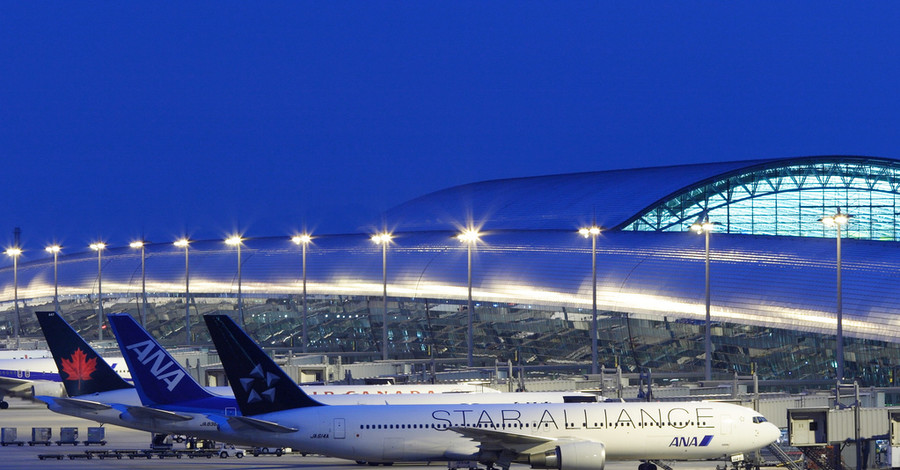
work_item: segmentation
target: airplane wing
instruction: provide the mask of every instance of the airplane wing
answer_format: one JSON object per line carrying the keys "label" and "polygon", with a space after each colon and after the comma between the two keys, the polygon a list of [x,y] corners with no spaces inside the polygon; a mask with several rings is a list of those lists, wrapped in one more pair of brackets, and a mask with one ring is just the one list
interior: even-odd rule
{"label": "airplane wing", "polygon": [[184,415],[164,410],[154,408],[138,406],[130,406],[126,408],[127,413],[132,417],[138,419],[153,419],[165,421],[186,421],[194,419],[194,417],[189,415]]}
{"label": "airplane wing", "polygon": [[99,411],[111,409],[113,407],[107,404],[94,401],[72,398],[59,397],[41,396],[37,396],[36,398],[48,403],[53,402],[60,408],[64,409],[84,411]]}
{"label": "airplane wing", "polygon": [[273,422],[242,416],[228,417],[228,423],[235,431],[239,431],[243,429],[251,429],[265,432],[278,433],[287,433],[296,432],[298,429],[283,426]]}
{"label": "airplane wing", "polygon": [[558,439],[522,434],[516,434],[503,431],[492,430],[480,428],[458,427],[450,427],[449,429],[473,440],[479,442],[482,450],[510,451],[518,454],[525,453],[534,453],[543,451],[552,448]]}
{"label": "airplane wing", "polygon": [[4,393],[0,394],[17,395],[25,393],[29,393],[34,382],[28,379],[20,379],[8,377],[0,377],[0,388]]}

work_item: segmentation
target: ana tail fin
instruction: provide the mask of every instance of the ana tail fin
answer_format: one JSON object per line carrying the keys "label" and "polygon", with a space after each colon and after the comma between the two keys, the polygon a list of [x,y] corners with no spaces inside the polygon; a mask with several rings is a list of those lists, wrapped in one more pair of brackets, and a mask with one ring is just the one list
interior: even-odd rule
{"label": "ana tail fin", "polygon": [[308,396],[228,315],[204,315],[206,323],[228,379],[232,387],[242,415],[249,416],[291,409],[323,405]]}
{"label": "ana tail fin", "polygon": [[57,312],[35,312],[51,353],[59,370],[61,380],[69,397],[73,397],[90,394],[122,389],[132,388],[132,385],[127,382],[101,357],[88,344]]}
{"label": "ana tail fin", "polygon": [[202,399],[214,396],[195,381],[191,375],[141,326],[127,313],[107,315],[123,356],[129,367],[134,382],[142,402],[146,406],[163,405]]}

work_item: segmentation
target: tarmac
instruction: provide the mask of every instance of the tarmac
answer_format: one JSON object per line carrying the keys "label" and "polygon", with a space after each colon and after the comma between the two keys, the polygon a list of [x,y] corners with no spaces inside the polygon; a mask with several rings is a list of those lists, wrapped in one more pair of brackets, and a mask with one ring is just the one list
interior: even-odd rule
{"label": "tarmac", "polygon": [[[17,440],[25,442],[22,446],[0,446],[0,469],[25,469],[31,466],[43,469],[71,469],[75,468],[106,469],[139,469],[174,470],[203,468],[256,470],[295,469],[356,470],[369,467],[345,460],[313,455],[287,454],[282,456],[262,455],[255,457],[248,452],[243,458],[214,456],[210,458],[188,458],[185,454],[180,459],[171,454],[159,459],[159,455],[129,459],[127,453],[122,453],[122,459],[115,458],[115,451],[146,449],[150,448],[150,433],[109,425],[104,425],[106,444],[85,446],[83,442],[88,436],[88,427],[99,426],[95,422],[53,413],[42,403],[8,397],[9,409],[0,411],[0,427],[17,429]],[[676,470],[714,470],[722,461],[706,461],[702,462],[682,462],[668,463]],[[423,470],[448,469],[447,461],[431,463],[396,463],[390,468],[401,468],[405,470]],[[51,427],[51,445],[29,445],[33,427]],[[56,443],[60,438],[60,430],[64,427],[78,427],[78,445]],[[637,470],[639,462],[607,462],[606,470]],[[521,470],[531,469],[529,465],[514,464],[510,469]],[[183,450],[185,445],[175,443],[173,450]],[[86,458],[85,450],[93,453],[91,460]],[[60,456],[60,461],[46,456]]]}

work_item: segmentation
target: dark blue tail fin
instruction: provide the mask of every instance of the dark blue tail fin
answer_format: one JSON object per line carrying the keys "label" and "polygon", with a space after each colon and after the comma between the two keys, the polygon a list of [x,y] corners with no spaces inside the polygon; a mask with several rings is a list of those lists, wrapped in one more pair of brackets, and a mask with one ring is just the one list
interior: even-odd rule
{"label": "dark blue tail fin", "polygon": [[107,316],[122,353],[129,367],[134,382],[142,402],[145,406],[164,405],[203,399],[214,396],[196,382],[190,374],[144,329],[126,312]]}
{"label": "dark blue tail fin", "polygon": [[67,393],[71,397],[122,389],[132,388],[132,385],[128,383],[111,367],[88,344],[60,315],[54,312],[35,312]]}
{"label": "dark blue tail fin", "polygon": [[304,393],[271,358],[227,315],[216,314],[203,316],[208,328],[243,416],[249,416],[291,409],[322,405]]}

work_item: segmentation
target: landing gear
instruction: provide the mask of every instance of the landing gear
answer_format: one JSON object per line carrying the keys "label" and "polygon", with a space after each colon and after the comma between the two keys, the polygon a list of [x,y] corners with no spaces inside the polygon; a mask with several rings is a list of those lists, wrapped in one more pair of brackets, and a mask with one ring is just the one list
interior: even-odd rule
{"label": "landing gear", "polygon": [[657,466],[655,464],[648,462],[644,462],[639,465],[638,470],[657,470]]}
{"label": "landing gear", "polygon": [[[748,460],[741,461],[732,462],[731,470],[759,470],[760,466],[758,461]],[[717,465],[716,468],[718,470],[729,470],[728,461],[723,465]]]}

